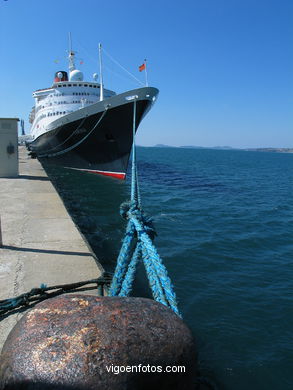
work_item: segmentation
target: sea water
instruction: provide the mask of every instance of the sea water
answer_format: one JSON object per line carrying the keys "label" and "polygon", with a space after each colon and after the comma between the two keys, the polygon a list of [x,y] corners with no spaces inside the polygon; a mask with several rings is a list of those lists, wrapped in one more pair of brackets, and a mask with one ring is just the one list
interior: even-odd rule
{"label": "sea water", "polygon": [[[213,380],[221,390],[293,390],[293,322],[292,301],[293,277],[293,154],[251,152],[247,151],[170,148],[154,148],[138,147],[138,166],[143,208],[153,218],[158,235],[155,244],[168,270],[177,294],[179,307],[196,340],[201,374]],[[130,178],[125,182],[69,170],[49,168],[49,172],[68,209],[105,268],[109,271],[113,271],[126,224],[119,215],[119,204],[130,197]],[[146,285],[141,287],[140,295],[148,294]]]}

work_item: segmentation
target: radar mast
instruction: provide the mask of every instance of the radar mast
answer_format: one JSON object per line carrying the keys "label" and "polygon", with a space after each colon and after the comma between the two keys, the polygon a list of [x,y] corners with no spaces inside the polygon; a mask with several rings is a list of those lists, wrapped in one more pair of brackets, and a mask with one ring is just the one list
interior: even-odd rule
{"label": "radar mast", "polygon": [[69,32],[69,58],[68,56],[69,60],[69,72],[71,72],[75,70],[76,69],[75,66],[74,58],[75,54],[72,50],[72,43],[71,36],[71,32]]}

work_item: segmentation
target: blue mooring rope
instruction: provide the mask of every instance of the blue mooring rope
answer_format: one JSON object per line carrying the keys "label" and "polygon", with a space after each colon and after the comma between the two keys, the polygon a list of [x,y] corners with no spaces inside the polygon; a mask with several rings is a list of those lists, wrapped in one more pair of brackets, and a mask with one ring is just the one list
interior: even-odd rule
{"label": "blue mooring rope", "polygon": [[130,202],[123,202],[120,208],[120,213],[122,217],[128,221],[126,232],[118,258],[116,267],[109,293],[110,296],[127,296],[131,293],[137,267],[138,263],[142,260],[144,264],[152,293],[155,300],[171,308],[177,315],[181,317],[177,306],[176,297],[172,284],[162,260],[153,244],[153,240],[156,234],[152,222],[151,218],[146,216],[141,207],[141,201],[139,189],[136,159],[135,134],[136,126],[136,98],[134,101],[133,126],[132,168],[131,193],[131,198]]}

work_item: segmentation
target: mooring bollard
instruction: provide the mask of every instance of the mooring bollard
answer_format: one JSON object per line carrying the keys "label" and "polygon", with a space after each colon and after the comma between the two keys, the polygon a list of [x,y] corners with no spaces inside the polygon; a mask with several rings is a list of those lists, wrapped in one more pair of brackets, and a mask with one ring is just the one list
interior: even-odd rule
{"label": "mooring bollard", "polygon": [[193,388],[197,374],[196,361],[196,350],[193,338],[188,328],[172,310],[157,302],[144,298],[100,297],[74,294],[51,299],[41,303],[24,315],[11,332],[4,345],[0,359],[0,390],[9,390],[27,389],[36,390],[43,389],[106,390],[150,390],[189,390]]}

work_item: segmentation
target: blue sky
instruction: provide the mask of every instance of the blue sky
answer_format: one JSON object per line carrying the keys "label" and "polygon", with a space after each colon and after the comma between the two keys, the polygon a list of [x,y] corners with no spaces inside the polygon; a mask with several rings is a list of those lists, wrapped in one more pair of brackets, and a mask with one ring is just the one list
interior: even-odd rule
{"label": "blue sky", "polygon": [[[97,43],[101,42],[106,51],[137,77],[144,81],[143,74],[138,72],[138,67],[147,57],[149,84],[160,89],[159,99],[140,126],[137,142],[142,145],[167,144],[176,146],[183,145],[251,147],[293,147],[293,116],[292,112],[293,74],[293,0],[183,0],[179,1],[163,0],[126,0],[122,1],[76,0],[0,0],[0,70],[1,78],[0,117],[16,116],[25,119],[28,132],[28,114],[34,102],[31,96],[33,90],[50,86],[55,71],[67,68],[68,31],[72,33],[73,47],[77,52],[76,57],[84,62],[80,67],[88,80],[98,69]],[[105,56],[105,86],[119,93],[139,86]]]}

